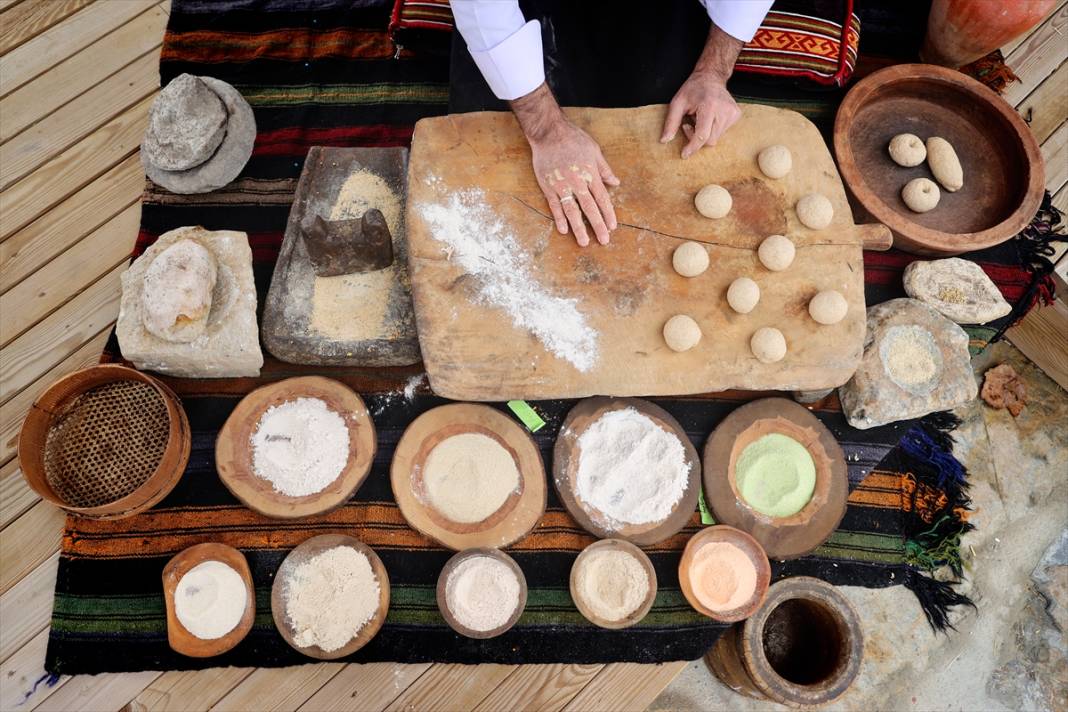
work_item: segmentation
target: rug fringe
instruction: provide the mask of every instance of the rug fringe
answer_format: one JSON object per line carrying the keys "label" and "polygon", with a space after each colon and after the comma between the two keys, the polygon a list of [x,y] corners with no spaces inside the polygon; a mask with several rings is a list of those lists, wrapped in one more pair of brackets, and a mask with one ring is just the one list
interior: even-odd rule
{"label": "rug fringe", "polygon": [[968,606],[977,611],[974,603],[969,597],[954,590],[955,582],[940,581],[922,574],[911,567],[906,567],[903,576],[905,585],[917,598],[930,626],[937,632],[946,632],[950,630],[956,630],[949,619],[950,610],[959,606]]}
{"label": "rug fringe", "polygon": [[1003,93],[1010,83],[1021,81],[1010,67],[1005,63],[1005,59],[999,48],[967,65],[960,67],[959,71],[975,79],[999,94]]}

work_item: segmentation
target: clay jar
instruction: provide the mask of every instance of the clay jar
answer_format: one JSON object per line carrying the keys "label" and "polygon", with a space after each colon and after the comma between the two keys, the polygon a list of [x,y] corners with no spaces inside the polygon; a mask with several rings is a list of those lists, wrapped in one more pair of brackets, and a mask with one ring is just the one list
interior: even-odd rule
{"label": "clay jar", "polygon": [[706,662],[719,679],[730,688],[747,696],[794,706],[824,704],[837,699],[849,688],[859,672],[863,651],[863,637],[858,616],[846,598],[830,584],[811,577],[793,577],[778,582],[770,587],[765,603],[753,616],[729,629],[705,656]]}

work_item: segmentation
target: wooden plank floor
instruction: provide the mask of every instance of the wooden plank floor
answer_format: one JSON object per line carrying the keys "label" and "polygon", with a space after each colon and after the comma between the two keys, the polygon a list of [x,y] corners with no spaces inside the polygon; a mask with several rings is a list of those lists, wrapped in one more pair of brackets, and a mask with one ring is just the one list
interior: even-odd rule
{"label": "wooden plank floor", "polygon": [[[622,665],[477,666],[320,663],[285,669],[223,669],[203,671],[67,677],[52,684],[41,681],[63,515],[25,488],[14,455],[16,431],[33,398],[53,379],[95,361],[117,315],[120,275],[136,236],[143,179],[137,152],[149,102],[158,89],[158,53],[170,3],[157,0],[0,0],[0,350],[0,710],[19,710],[341,709],[644,709],[677,674],[684,664],[656,666]],[[1063,3],[1040,27],[1005,48],[1009,63],[1024,80],[1006,95],[1029,119],[1049,162],[1049,186],[1062,210],[1068,209],[1068,42],[1068,3]],[[1045,318],[1036,318],[1033,332],[1048,332]],[[1050,355],[1064,368],[1065,350]],[[1039,338],[1039,348],[1049,351],[1048,338]]]}

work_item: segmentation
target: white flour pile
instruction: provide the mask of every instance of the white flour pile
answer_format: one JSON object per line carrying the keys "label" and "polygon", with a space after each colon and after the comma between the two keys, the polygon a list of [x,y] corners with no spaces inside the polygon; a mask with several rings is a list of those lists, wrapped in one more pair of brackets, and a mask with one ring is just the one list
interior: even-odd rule
{"label": "white flour pile", "polygon": [[578,307],[578,300],[554,295],[540,283],[529,254],[520,247],[515,237],[487,205],[484,193],[476,188],[452,193],[446,203],[421,205],[420,214],[430,227],[433,237],[446,245],[445,256],[478,280],[479,297],[483,303],[503,310],[517,327],[531,332],[552,354],[569,362],[580,371],[586,372],[594,365],[597,355],[597,334]]}
{"label": "white flour pile", "polygon": [[514,458],[500,443],[486,435],[468,432],[450,436],[434,446],[427,457],[423,470],[423,480],[430,505],[451,521],[467,524],[481,522],[496,512],[519,487],[520,477]]}
{"label": "white flour pile", "polygon": [[316,398],[299,398],[270,408],[264,412],[251,439],[253,451],[253,470],[257,476],[270,482],[274,489],[284,495],[295,497],[310,495],[321,491],[340,476],[348,460],[350,448],[349,432],[343,417],[329,408],[325,402]]}
{"label": "white flour pile", "polygon": [[460,624],[469,629],[482,632],[492,630],[505,624],[519,605],[520,589],[519,581],[513,570],[505,563],[489,556],[472,556],[462,561],[450,574],[446,582],[446,606]]}
{"label": "white flour pile", "polygon": [[328,653],[346,645],[375,614],[379,603],[380,587],[369,560],[364,554],[348,546],[337,546],[315,556],[296,567],[284,584],[283,594],[286,615],[295,633],[294,640],[301,647],[317,646]]}
{"label": "white flour pile", "polygon": [[246,585],[240,574],[231,567],[219,561],[209,560],[201,563],[186,572],[179,581],[174,593],[175,614],[182,626],[199,639],[217,639],[226,635],[238,625],[244,615],[248,596]]}
{"label": "white flour pile", "polygon": [[586,508],[595,510],[589,514],[599,519],[604,527],[618,530],[621,526],[659,522],[664,520],[683,496],[689,479],[689,468],[684,447],[676,435],[660,427],[651,419],[631,407],[606,413],[589,426],[578,439],[579,463],[575,478],[576,491]]}

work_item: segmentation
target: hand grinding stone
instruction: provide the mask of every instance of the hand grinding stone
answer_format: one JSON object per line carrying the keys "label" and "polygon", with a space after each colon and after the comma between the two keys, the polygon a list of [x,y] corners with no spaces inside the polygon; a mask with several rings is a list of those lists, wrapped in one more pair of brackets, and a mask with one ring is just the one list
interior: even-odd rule
{"label": "hand grinding stone", "polygon": [[223,102],[227,115],[225,133],[221,142],[210,157],[202,163],[186,170],[168,170],[153,163],[145,150],[141,154],[142,164],[150,180],[171,192],[181,194],[195,194],[209,192],[228,185],[239,175],[251,155],[256,135],[255,117],[248,103],[234,87],[227,83],[211,77],[199,77],[203,84]]}
{"label": "hand grinding stone", "polygon": [[867,312],[867,334],[861,363],[851,380],[838,390],[843,411],[850,425],[859,429],[866,429],[958,407],[977,397],[978,389],[971,367],[968,334],[960,327],[929,306],[915,299],[899,298],[870,307]]}
{"label": "hand grinding stone", "polygon": [[188,74],[181,74],[164,87],[151,106],[148,126],[142,146],[142,153],[149,162],[162,170],[181,171],[190,169],[203,163],[211,157],[221,143],[227,130],[228,113],[222,100],[198,77]]}
{"label": "hand grinding stone", "polygon": [[369,209],[361,218],[346,220],[326,220],[316,215],[310,225],[303,229],[306,250],[317,276],[325,277],[376,271],[390,266],[393,262],[393,240],[382,212],[376,209]]}

